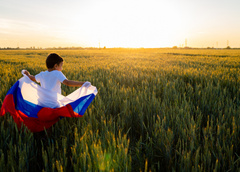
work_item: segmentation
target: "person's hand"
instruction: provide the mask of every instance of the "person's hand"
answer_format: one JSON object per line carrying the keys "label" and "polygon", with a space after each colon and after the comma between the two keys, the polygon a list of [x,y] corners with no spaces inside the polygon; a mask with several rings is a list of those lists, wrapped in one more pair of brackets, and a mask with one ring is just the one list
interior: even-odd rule
{"label": "person's hand", "polygon": [[29,75],[31,74],[26,70],[24,70],[23,73],[28,76]]}
{"label": "person's hand", "polygon": [[91,83],[87,81],[83,83],[85,84],[81,85],[87,88],[91,86]]}

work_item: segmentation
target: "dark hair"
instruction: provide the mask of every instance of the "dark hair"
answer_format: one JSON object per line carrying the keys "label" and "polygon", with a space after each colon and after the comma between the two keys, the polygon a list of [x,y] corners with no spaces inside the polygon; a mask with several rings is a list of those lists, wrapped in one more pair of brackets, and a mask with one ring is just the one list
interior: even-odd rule
{"label": "dark hair", "polygon": [[48,69],[51,68],[53,68],[55,64],[59,64],[58,65],[63,61],[62,56],[61,58],[58,54],[54,53],[50,53],[52,54],[49,54],[46,60],[46,65]]}

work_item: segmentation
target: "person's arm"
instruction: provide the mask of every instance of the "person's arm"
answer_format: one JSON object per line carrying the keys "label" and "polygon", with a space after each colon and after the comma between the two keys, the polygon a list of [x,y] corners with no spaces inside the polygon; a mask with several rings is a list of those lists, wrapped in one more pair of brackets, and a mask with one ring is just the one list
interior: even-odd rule
{"label": "person's arm", "polygon": [[74,87],[77,86],[81,87],[85,82],[81,81],[76,81],[65,79],[62,83],[65,85]]}
{"label": "person's arm", "polygon": [[35,76],[31,75],[30,74],[27,70],[23,72],[25,73],[23,74],[26,74],[32,81],[36,82]]}

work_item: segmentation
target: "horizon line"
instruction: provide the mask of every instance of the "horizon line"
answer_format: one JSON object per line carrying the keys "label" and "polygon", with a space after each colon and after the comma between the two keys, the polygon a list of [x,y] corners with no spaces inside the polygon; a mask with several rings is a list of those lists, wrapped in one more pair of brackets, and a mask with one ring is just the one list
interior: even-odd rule
{"label": "horizon line", "polygon": [[111,47],[107,48],[106,46],[102,47],[74,47],[76,46],[68,47],[38,47],[33,46],[29,47],[25,47],[23,48],[17,47],[0,47],[0,50],[40,50],[57,49],[162,49],[160,48],[165,49],[240,49],[240,47],[233,47],[229,46],[225,47],[209,47],[211,46],[203,47],[192,47],[188,46],[182,47],[175,46],[169,47]]}

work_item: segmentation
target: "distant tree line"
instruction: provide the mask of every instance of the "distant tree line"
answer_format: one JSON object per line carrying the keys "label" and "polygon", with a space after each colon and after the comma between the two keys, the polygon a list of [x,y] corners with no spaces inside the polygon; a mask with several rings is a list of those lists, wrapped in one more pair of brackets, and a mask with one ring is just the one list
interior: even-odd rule
{"label": "distant tree line", "polygon": [[177,48],[182,49],[240,49],[240,48],[232,48],[229,46],[228,46],[225,48],[219,48],[211,47],[203,48],[199,48],[185,47],[180,47],[174,46],[171,48],[175,49],[179,49]]}
{"label": "distant tree line", "polygon": [[52,50],[56,49],[61,50],[66,50],[70,49],[71,50],[78,49],[82,50],[80,49],[106,49],[106,46],[102,47],[104,48],[89,47],[84,47],[86,48],[80,47],[50,47],[46,48],[38,47],[33,46],[33,47],[26,48],[22,48],[16,47],[15,48],[11,47],[0,47],[0,50],[20,50],[18,49],[25,50],[42,50],[40,49],[48,50]]}

